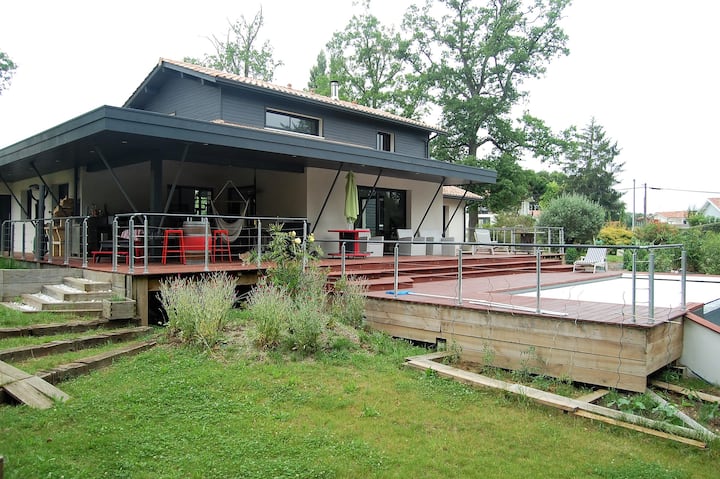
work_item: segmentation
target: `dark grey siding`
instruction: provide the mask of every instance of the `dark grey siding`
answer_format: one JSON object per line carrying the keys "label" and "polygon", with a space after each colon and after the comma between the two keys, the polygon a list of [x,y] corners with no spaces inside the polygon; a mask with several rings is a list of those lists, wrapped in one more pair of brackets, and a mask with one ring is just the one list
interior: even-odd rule
{"label": "dark grey siding", "polygon": [[376,136],[379,131],[393,134],[395,142],[395,152],[409,156],[426,157],[426,144],[428,133],[381,120],[328,109],[279,96],[261,95],[255,92],[237,92],[224,87],[222,103],[223,119],[228,122],[262,128],[266,109],[272,109],[319,118],[322,123],[322,134],[325,139],[371,148],[376,148]]}
{"label": "dark grey siding", "polygon": [[173,76],[166,81],[161,88],[144,107],[145,110],[177,115],[176,116],[210,121],[220,119],[221,117],[219,88],[211,84],[202,84],[198,79],[187,77],[181,78],[177,76]]}
{"label": "dark grey siding", "polygon": [[303,115],[320,119],[322,135],[325,139],[375,149],[377,135],[380,131],[393,134],[396,153],[416,157],[427,157],[426,144],[428,132],[351,112],[340,111],[308,103],[268,92],[234,88],[230,86],[218,86],[210,82],[204,83],[190,76],[168,75],[159,90],[147,99],[147,103],[141,107],[146,110],[183,117],[209,121],[220,119],[230,123],[258,128],[265,127],[265,112],[267,108]]}

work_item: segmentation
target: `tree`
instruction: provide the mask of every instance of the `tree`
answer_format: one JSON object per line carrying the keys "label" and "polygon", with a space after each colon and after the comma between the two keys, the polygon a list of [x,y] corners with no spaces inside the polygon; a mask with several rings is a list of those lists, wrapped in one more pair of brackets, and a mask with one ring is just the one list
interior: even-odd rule
{"label": "tree", "polygon": [[420,118],[425,112],[423,106],[426,102],[427,92],[418,75],[411,70],[414,63],[410,49],[410,40],[402,37],[393,27],[386,27],[373,15],[369,13],[369,1],[364,14],[353,16],[343,31],[335,32],[326,47],[330,60],[328,65],[327,56],[324,51],[319,54],[317,64],[311,69],[308,87],[321,94],[329,94],[329,80],[338,80],[340,88],[340,97],[369,107],[381,109],[410,118]]}
{"label": "tree", "polygon": [[[404,27],[415,31],[416,56],[424,61],[424,77],[432,89],[435,100],[442,110],[442,125],[450,134],[433,145],[433,154],[440,159],[454,161],[465,158],[477,158],[482,147],[482,156],[498,158],[508,154],[517,161],[527,150],[532,151],[539,146],[553,144],[546,139],[549,131],[539,119],[526,114],[519,122],[512,118],[512,110],[526,94],[521,87],[525,80],[539,77],[545,72],[546,64],[554,58],[568,53],[566,46],[567,37],[559,25],[561,14],[570,0],[486,0],[485,5],[477,6],[470,0],[428,0],[424,8],[411,7],[405,18]],[[471,228],[477,216],[470,214]]]}
{"label": "tree", "polygon": [[617,175],[622,172],[624,164],[614,161],[620,152],[617,143],[606,137],[603,127],[593,117],[590,122],[580,133],[573,127],[565,132],[566,142],[563,155],[559,162],[563,171],[567,175],[566,192],[584,195],[598,202],[609,214],[611,219],[619,219],[624,211],[624,205],[621,200],[622,195],[613,188],[618,184]]}
{"label": "tree", "polygon": [[283,65],[282,61],[274,61],[273,56],[273,48],[267,40],[258,47],[258,39],[259,33],[264,23],[262,7],[249,23],[242,14],[239,21],[231,24],[223,41],[214,35],[209,39],[215,50],[215,54],[205,56],[202,60],[186,57],[184,61],[246,77],[268,81],[272,81],[276,67]]}
{"label": "tree", "polygon": [[498,156],[469,162],[474,165],[496,170],[497,174],[496,183],[492,184],[478,185],[482,190],[481,195],[484,199],[481,204],[493,212],[517,212],[522,202],[530,197],[530,180],[532,176],[532,172],[523,169],[510,154],[502,154]]}
{"label": "tree", "polygon": [[17,66],[5,52],[0,51],[0,94],[4,90],[8,88]]}
{"label": "tree", "polygon": [[564,231],[564,238],[567,243],[590,243],[599,232],[604,224],[605,211],[600,205],[584,196],[575,194],[567,194],[550,201],[546,209],[542,211],[538,219],[537,226],[562,227]]}

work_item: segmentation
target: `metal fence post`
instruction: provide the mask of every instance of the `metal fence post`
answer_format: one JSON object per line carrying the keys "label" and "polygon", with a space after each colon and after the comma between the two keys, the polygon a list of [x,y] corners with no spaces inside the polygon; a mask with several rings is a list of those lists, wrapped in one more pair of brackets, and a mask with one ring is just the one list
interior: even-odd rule
{"label": "metal fence post", "polygon": [[395,242],[394,251],[394,296],[397,297],[398,295],[399,271],[399,244]]}
{"label": "metal fence post", "polygon": [[[209,271],[209,252],[210,230],[209,220],[207,217],[203,217],[204,227],[204,240],[203,238],[204,244],[204,271],[207,272]],[[212,246],[214,249],[214,244]]]}
{"label": "metal fence post", "polygon": [[633,322],[636,322],[637,312],[637,249],[633,249],[632,254],[632,283],[631,290],[632,296],[632,318]]}
{"label": "metal fence post", "polygon": [[535,255],[536,253],[536,313],[540,314],[541,310],[541,257],[542,253],[540,248],[536,248]]}
{"label": "metal fence post", "polygon": [[82,236],[81,240],[82,248],[82,268],[88,268],[87,253],[87,223],[88,217],[84,217],[82,224]]}
{"label": "metal fence post", "polygon": [[650,322],[653,322],[654,318],[654,284],[655,254],[653,249],[649,249],[649,254],[648,277],[648,311]]}
{"label": "metal fence post", "polygon": [[681,307],[684,311],[687,305],[686,298],[687,291],[686,287],[687,265],[687,254],[685,250],[686,249],[682,249],[681,254]]}
{"label": "metal fence post", "polygon": [[345,278],[346,272],[346,243],[342,241],[340,250],[341,258],[341,277]]}
{"label": "metal fence post", "polygon": [[113,220],[112,229],[112,271],[117,273],[117,263],[118,243],[117,239],[118,231],[118,218],[116,215]]}
{"label": "metal fence post", "polygon": [[462,271],[463,267],[462,266],[462,249],[461,247],[457,249],[458,263],[458,284],[457,291],[458,289],[457,304],[462,306],[463,300],[463,295],[462,288],[463,284]]}
{"label": "metal fence post", "polygon": [[128,273],[133,274],[135,269],[134,264],[135,263],[134,259],[135,233],[134,220],[134,216],[131,216],[129,220],[128,227],[128,250],[127,261],[129,262]]}
{"label": "metal fence post", "polygon": [[257,266],[259,269],[261,265],[262,251],[261,253],[262,245],[261,247],[262,241],[262,222],[258,218],[257,223]]}
{"label": "metal fence post", "polygon": [[69,265],[70,249],[71,240],[70,225],[70,217],[65,220],[65,237],[64,254],[64,258],[63,265]]}

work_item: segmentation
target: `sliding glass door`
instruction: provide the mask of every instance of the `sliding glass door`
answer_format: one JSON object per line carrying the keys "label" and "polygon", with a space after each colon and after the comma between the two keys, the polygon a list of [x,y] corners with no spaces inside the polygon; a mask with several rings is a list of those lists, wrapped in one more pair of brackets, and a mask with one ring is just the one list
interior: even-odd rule
{"label": "sliding glass door", "polygon": [[372,236],[384,236],[386,240],[396,238],[396,229],[406,227],[406,191],[402,190],[377,189],[373,191],[370,187],[358,187],[359,202],[361,214],[356,223],[356,227],[371,229]]}

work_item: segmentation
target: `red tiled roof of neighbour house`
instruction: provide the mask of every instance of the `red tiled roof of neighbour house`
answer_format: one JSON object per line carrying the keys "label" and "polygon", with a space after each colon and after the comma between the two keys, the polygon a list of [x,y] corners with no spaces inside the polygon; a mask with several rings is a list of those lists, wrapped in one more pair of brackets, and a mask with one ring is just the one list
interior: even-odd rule
{"label": "red tiled roof of neighbour house", "polygon": [[659,212],[655,213],[655,216],[661,216],[665,218],[681,218],[686,219],[688,216],[688,212],[689,211],[685,210],[683,211],[679,211]]}
{"label": "red tiled roof of neighbour house", "polygon": [[[199,65],[169,59],[161,58],[158,64],[160,68],[166,63],[212,77],[252,87],[259,88],[275,92],[350,110],[421,128],[433,132],[443,133],[443,130],[435,126],[416,120],[397,115],[381,110],[372,108],[352,102],[332,98],[307,91],[294,89],[290,86],[282,86],[267,82],[213,69]],[[137,89],[131,97],[135,96]]]}
{"label": "red tiled roof of neighbour house", "polygon": [[462,199],[464,194],[464,200],[482,200],[483,198],[475,193],[471,192],[459,187],[455,186],[443,186],[443,196],[445,197],[457,199]]}
{"label": "red tiled roof of neighbour house", "polygon": [[708,198],[708,200],[707,201],[711,203],[717,208],[720,210],[720,198]]}

